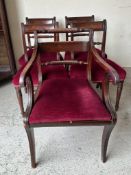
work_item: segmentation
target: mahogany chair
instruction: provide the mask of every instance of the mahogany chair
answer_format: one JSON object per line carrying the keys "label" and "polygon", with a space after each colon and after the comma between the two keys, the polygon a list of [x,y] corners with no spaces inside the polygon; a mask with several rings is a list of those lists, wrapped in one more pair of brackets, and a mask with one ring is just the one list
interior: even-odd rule
{"label": "mahogany chair", "polygon": [[[94,15],[90,16],[84,16],[70,17],[65,16],[65,27],[67,28],[71,28],[72,23],[81,23],[90,21],[94,21]],[[66,41],[70,40],[73,41],[73,39],[76,35],[77,37],[80,36],[89,36],[89,33],[87,32],[78,32],[80,33],[76,32],[78,33],[67,33],[66,36]]]}
{"label": "mahogany chair", "polygon": [[[21,26],[22,30],[22,35],[24,51],[24,55],[21,56],[19,60],[19,64],[22,66],[20,68],[14,76],[12,82],[15,88],[21,112],[23,115],[23,102],[21,88],[19,82],[19,77],[26,64],[27,64],[31,57],[34,49],[33,43],[31,41],[32,38],[34,41],[34,31],[36,30],[40,30],[44,32],[39,33],[38,38],[40,40],[44,38],[45,40],[45,35],[47,38],[48,33],[44,31],[46,31],[49,29],[54,29],[54,24],[36,25],[34,24],[23,24],[22,22]],[[47,69],[42,70],[43,72],[43,77],[41,77],[45,79],[54,78],[65,78],[69,75],[68,74],[63,65],[53,66],[51,65],[46,68]],[[58,53],[54,52],[42,53],[41,51],[40,58],[42,62],[43,62],[55,60],[61,60],[62,58],[62,56]],[[38,69],[36,65],[37,64],[34,64],[31,70],[31,74],[33,82],[34,88],[34,89],[38,87],[38,78],[37,73],[38,75]],[[57,38],[53,37],[53,41],[56,41],[56,39]],[[49,34],[50,37],[53,33],[51,33],[51,35]],[[57,28],[56,26],[55,28]],[[58,34],[57,32],[56,34]]]}
{"label": "mahogany chair", "polygon": [[[19,81],[21,87],[26,87],[28,96],[28,103],[26,108],[24,112],[23,119],[24,125],[27,135],[29,141],[29,145],[31,157],[31,164],[34,169],[36,167],[35,152],[35,147],[34,128],[37,127],[67,126],[72,126],[99,125],[103,125],[104,127],[102,139],[101,154],[103,163],[106,161],[106,154],[108,142],[111,133],[116,123],[117,119],[116,112],[112,107],[110,103],[109,92],[109,77],[112,77],[113,83],[115,84],[119,82],[119,77],[116,71],[107,63],[100,56],[90,42],[79,42],[75,41],[55,42],[39,43],[38,40],[37,33],[35,33],[36,42],[31,59],[28,62],[21,73]],[[54,66],[63,64],[83,64],[87,66],[87,79],[71,79],[67,78],[63,79],[49,79],[42,82],[42,68],[52,64]],[[64,60],[50,61],[43,63],[41,63],[39,54],[42,52],[66,52],[69,51],[73,53],[82,51],[84,52],[88,52],[89,55],[87,61],[69,60]],[[102,90],[103,98],[101,99],[95,91],[90,84],[91,80],[92,60],[96,61],[103,71],[104,73],[104,78],[102,81]],[[30,70],[35,63],[37,63],[38,71],[39,86],[35,95],[33,92],[33,88],[32,79],[30,75],[31,74]]]}
{"label": "mahogany chair", "polygon": [[[106,36],[107,25],[106,20],[101,21],[87,22],[80,23],[75,22],[71,24],[71,27],[75,27],[79,29],[92,29],[94,33],[93,34],[100,32],[103,32],[102,37],[99,42],[97,41],[98,42],[93,41],[94,43],[94,45],[101,45],[100,49],[97,49],[98,52],[101,57],[116,70],[119,75],[120,79],[120,81],[118,85],[117,86],[116,101],[115,105],[115,109],[118,110],[119,106],[120,99],[123,87],[124,81],[126,76],[126,72],[123,68],[113,61],[111,59],[107,58],[107,56],[105,52]],[[82,65],[81,66],[77,65],[73,65],[72,67],[71,65],[70,77],[73,78],[78,78],[80,77],[87,78],[83,75],[85,75],[86,67]],[[100,69],[95,63],[94,67],[95,71],[92,74],[92,80],[97,83],[101,85],[103,77],[104,76],[103,73],[102,69]],[[75,59],[79,60],[82,59],[82,60],[86,59],[87,53],[76,53]],[[69,54],[68,52],[65,56],[65,59],[69,59]],[[73,36],[72,39],[73,41],[76,36]],[[110,77],[110,82],[112,82],[112,80]],[[93,37],[94,39],[92,40],[95,40],[95,38]]]}
{"label": "mahogany chair", "polygon": [[[48,25],[46,26],[50,25],[54,25],[54,29],[55,28],[59,27],[59,22],[56,21],[56,17],[55,16],[51,18],[30,18],[26,17],[26,24],[39,25],[43,25],[45,26]],[[43,38],[54,38],[54,41],[58,41],[59,39],[59,34],[49,34],[51,35],[47,34],[45,36],[45,34],[41,36]],[[40,37],[40,35],[38,36]]]}

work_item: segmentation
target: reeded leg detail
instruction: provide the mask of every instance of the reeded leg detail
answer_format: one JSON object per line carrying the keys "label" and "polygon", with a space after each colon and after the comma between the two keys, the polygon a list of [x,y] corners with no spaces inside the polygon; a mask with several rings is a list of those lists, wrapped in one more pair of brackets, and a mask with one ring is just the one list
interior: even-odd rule
{"label": "reeded leg detail", "polygon": [[35,154],[35,142],[34,133],[34,129],[29,127],[25,128],[28,138],[30,151],[31,158],[31,162],[32,168],[35,168],[36,167]]}
{"label": "reeded leg detail", "polygon": [[122,91],[123,87],[123,83],[125,82],[120,82],[117,86],[117,90],[116,99],[115,110],[117,111],[119,107],[119,103]]}
{"label": "reeded leg detail", "polygon": [[110,135],[115,125],[116,124],[111,124],[113,125],[105,125],[104,128],[102,138],[101,153],[101,158],[103,163],[106,162],[106,155],[108,143]]}

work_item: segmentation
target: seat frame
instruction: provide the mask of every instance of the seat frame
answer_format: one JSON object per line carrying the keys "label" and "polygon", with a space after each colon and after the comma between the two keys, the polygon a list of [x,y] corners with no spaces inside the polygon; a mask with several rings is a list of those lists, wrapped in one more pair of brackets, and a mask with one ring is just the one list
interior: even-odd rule
{"label": "seat frame", "polygon": [[[36,167],[35,152],[35,147],[34,128],[37,127],[41,127],[64,126],[79,126],[92,125],[97,126],[95,125],[100,125],[104,126],[103,134],[102,136],[101,155],[102,161],[105,162],[106,160],[106,154],[108,142],[111,133],[116,123],[117,119],[116,113],[112,106],[110,102],[109,91],[109,77],[111,76],[113,80],[114,85],[115,84],[119,83],[119,77],[116,71],[101,58],[98,54],[91,41],[87,43],[88,42],[75,42],[77,41],[69,42],[70,41],[64,42],[40,43],[38,43],[37,31],[36,33],[35,31],[35,47],[31,58],[21,73],[19,82],[21,87],[26,87],[28,98],[28,103],[23,115],[23,119],[24,125],[27,135],[29,142],[30,151],[31,157],[31,164],[34,169]],[[54,51],[58,52],[63,51],[69,51],[73,52],[78,51],[85,51],[88,49],[89,54],[88,63],[86,62],[79,61],[75,60],[57,61],[45,62],[47,63],[42,64],[42,66],[53,65],[70,64],[68,65],[75,64],[85,64],[88,66],[87,73],[87,81],[91,82],[92,59],[95,59],[104,71],[105,73],[105,78],[103,82],[102,83],[102,97],[103,103],[111,114],[112,118],[110,121],[80,121],[70,122],[72,121],[66,122],[45,123],[31,124],[29,122],[29,117],[39,93],[42,83],[41,63],[40,61],[39,54],[39,50],[48,51]],[[29,75],[30,70],[32,66],[35,61],[37,62],[38,68],[38,72],[39,85],[35,94],[34,94],[33,90],[33,86],[31,78]],[[55,29],[55,30],[51,29],[51,30],[47,32],[52,32],[60,33],[67,32],[67,30],[59,29],[60,30]],[[58,81],[60,80],[55,80]]]}

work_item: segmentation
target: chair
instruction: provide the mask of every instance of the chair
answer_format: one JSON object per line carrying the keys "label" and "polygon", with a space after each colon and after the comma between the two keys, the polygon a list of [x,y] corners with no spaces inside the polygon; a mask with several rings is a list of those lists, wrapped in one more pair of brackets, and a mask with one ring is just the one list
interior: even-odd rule
{"label": "chair", "polygon": [[[90,21],[94,21],[94,15],[90,16],[84,16],[70,17],[65,16],[65,27],[67,28],[71,28],[72,23],[81,23]],[[72,39],[76,36],[89,36],[88,32],[80,32],[78,33],[70,33],[72,34],[67,33],[66,36],[66,40],[67,42],[70,38],[72,42],[74,40]]]}
{"label": "chair", "polygon": [[[101,48],[97,50],[100,56],[102,56],[105,61],[109,64],[118,72],[120,79],[120,81],[118,85],[117,86],[116,101],[115,105],[115,109],[118,110],[119,106],[120,99],[123,87],[124,82],[126,75],[126,71],[120,66],[110,59],[108,59],[106,54],[105,51],[106,35],[106,31],[107,27],[106,20],[102,20],[104,21],[99,21],[79,23],[75,22],[70,25],[74,28],[75,27],[79,29],[91,29],[95,32],[93,33],[99,32],[103,32],[101,41],[99,42],[95,42],[94,40],[94,45],[101,45]],[[86,67],[82,66],[84,65],[79,66],[77,65],[73,65],[72,67],[71,65],[70,77],[73,78],[77,78],[81,77],[86,78],[84,75],[85,75]],[[92,75],[92,80],[97,83],[101,85],[103,77],[103,72],[101,68],[95,64],[94,67],[95,70]],[[86,59],[87,53],[77,53],[75,57],[75,59],[80,60],[82,57],[82,60]],[[65,56],[65,59],[69,59],[69,54],[68,52]],[[72,37],[73,41],[75,36]],[[110,79],[110,82],[112,82],[112,79]]]}
{"label": "chair", "polygon": [[[46,38],[48,34],[47,32],[45,33],[46,30],[50,29],[54,29],[54,24],[37,25],[33,24],[23,24],[22,22],[21,26],[22,30],[22,35],[24,50],[24,55],[21,56],[19,60],[19,64],[22,66],[20,68],[14,76],[12,82],[15,88],[21,112],[23,115],[23,102],[21,89],[19,83],[19,77],[25,66],[27,64],[31,57],[34,49],[33,43],[31,41],[32,37],[34,40],[34,31],[36,30],[40,30],[44,32],[39,33],[38,37],[39,39],[40,40],[44,38],[44,40],[46,35]],[[42,70],[43,71],[43,75],[42,77],[43,79],[56,78],[66,78],[68,75],[63,65],[59,65],[54,67],[51,65],[49,66],[47,66],[46,69]],[[43,53],[41,52],[40,56],[41,62],[45,63],[43,62],[54,60],[61,60],[62,58],[62,57],[59,53],[53,52]],[[38,69],[36,65],[37,64],[34,64],[31,70],[31,74],[33,82],[34,88],[34,89],[37,88],[38,84],[38,78],[37,73],[38,75]],[[55,39],[53,36],[53,40],[56,41]],[[50,37],[52,35],[51,33]]]}
{"label": "chair", "polygon": [[[59,27],[59,22],[56,21],[56,17],[48,18],[30,18],[26,17],[26,24],[38,25],[42,25],[47,26],[45,25],[49,26],[47,25],[51,26],[49,25],[54,25],[54,29],[55,28]],[[43,36],[42,34],[42,38],[54,38],[54,41],[58,41],[59,39],[59,35],[57,34],[50,35],[48,34]]]}
{"label": "chair", "polygon": [[[35,47],[31,58],[21,73],[19,81],[21,87],[26,87],[27,91],[28,99],[28,103],[23,116],[23,120],[29,143],[31,158],[31,164],[34,169],[36,166],[35,153],[35,149],[34,128],[37,127],[67,126],[75,126],[82,125],[80,126],[91,125],[103,125],[104,127],[102,139],[102,161],[105,162],[106,160],[106,153],[108,142],[111,132],[115,125],[117,120],[116,113],[112,107],[110,103],[108,85],[109,87],[109,77],[112,77],[113,83],[115,84],[119,82],[119,77],[116,71],[107,63],[99,56],[96,50],[90,42],[79,42],[75,41],[55,42],[39,43],[38,41],[37,32],[35,32]],[[67,78],[63,79],[50,79],[43,81],[40,77],[42,77],[42,67],[46,68],[46,66],[51,65],[55,66],[57,65],[61,65],[63,64],[85,64],[88,68],[86,73],[87,75],[87,79],[71,79]],[[40,60],[39,54],[42,52],[66,52],[68,51],[73,52],[88,51],[89,56],[88,61],[84,61],[70,60],[62,61],[64,60],[49,61],[42,64]],[[90,81],[91,83],[92,60],[95,60],[99,65],[103,71],[105,76],[102,82],[102,90],[103,98],[101,99],[91,86]],[[39,76],[39,86],[35,95],[33,92],[33,88],[32,79],[30,75],[30,70],[36,61],[39,72],[37,75]]]}

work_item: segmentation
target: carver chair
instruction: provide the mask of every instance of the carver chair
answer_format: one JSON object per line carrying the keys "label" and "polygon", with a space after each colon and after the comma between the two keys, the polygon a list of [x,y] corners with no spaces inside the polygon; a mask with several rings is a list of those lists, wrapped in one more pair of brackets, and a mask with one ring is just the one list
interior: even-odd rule
{"label": "carver chair", "polygon": [[[21,113],[25,112],[23,110],[23,102],[21,88],[19,84],[19,77],[26,64],[27,64],[31,57],[34,49],[34,44],[33,46],[34,41],[32,41],[32,39],[34,40],[34,31],[36,30],[40,30],[44,32],[39,33],[38,38],[40,42],[44,40],[41,39],[46,39],[45,36],[47,37],[48,33],[47,32],[45,33],[46,30],[50,29],[54,29],[54,28],[54,24],[36,25],[34,24],[23,24],[22,22],[21,26],[22,30],[22,35],[24,51],[24,55],[21,56],[19,60],[19,64],[21,65],[20,69],[17,71],[16,75],[14,75],[12,82],[15,88],[21,112]],[[45,67],[47,68],[41,71],[43,71],[43,75],[42,77],[43,79],[54,78],[65,78],[69,75],[68,74],[63,65],[54,66],[50,65],[51,66]],[[54,52],[50,52],[46,53],[41,52],[40,54],[40,58],[42,62],[44,62],[54,60],[61,60],[62,58],[62,56],[58,53]],[[35,63],[31,69],[31,74],[34,87],[34,91],[37,88],[38,84],[38,78],[37,73],[38,75],[38,69]],[[57,38],[53,37],[53,41],[56,41],[56,39]],[[49,34],[50,37],[53,34],[52,32],[51,35]],[[56,29],[58,26],[55,27]],[[57,33],[56,33],[57,35],[59,34]],[[55,34],[54,35],[55,37]]]}
{"label": "carver chair", "polygon": [[[118,85],[117,86],[116,98],[115,109],[118,110],[119,106],[120,99],[123,87],[124,82],[126,75],[126,71],[119,65],[107,57],[107,55],[105,52],[106,37],[106,33],[107,27],[106,20],[101,21],[85,22],[82,23],[76,22],[75,22],[71,24],[71,27],[75,27],[79,29],[92,29],[93,31],[93,41],[95,46],[101,46],[97,51],[102,58],[116,70],[119,75],[120,79],[120,81]],[[87,78],[84,76],[87,68],[83,65],[73,65],[71,66],[70,77],[73,78],[78,78],[80,77]],[[96,83],[100,85],[101,85],[104,74],[101,68],[95,64],[94,66],[94,70],[92,74],[92,80]],[[75,59],[80,60],[85,60],[88,53],[80,52],[75,54]],[[98,39],[100,39],[100,41],[97,40],[97,43],[95,40],[94,34],[101,32],[102,32],[101,39],[98,35]],[[67,53],[66,52],[65,59],[69,59],[70,55],[71,54]],[[72,39],[73,41],[76,36],[73,36]],[[110,82],[112,82],[112,80],[110,77]]]}
{"label": "carver chair", "polygon": [[[31,157],[31,164],[34,169],[36,167],[35,152],[35,148],[34,127],[70,126],[74,126],[97,125],[103,125],[104,127],[102,139],[101,154],[103,163],[106,161],[106,154],[108,142],[111,132],[115,125],[117,120],[116,113],[112,107],[110,103],[109,94],[109,77],[112,77],[113,83],[116,84],[119,82],[119,77],[116,71],[107,63],[101,58],[92,44],[92,42],[67,41],[63,42],[55,42],[39,43],[38,40],[37,32],[35,32],[35,47],[31,58],[21,73],[19,81],[21,87],[26,87],[27,91],[28,98],[28,102],[27,107],[24,112],[23,119],[24,125],[28,138]],[[42,81],[42,68],[52,64],[54,66],[63,64],[70,64],[68,65],[81,64],[86,65],[87,69],[86,75],[88,79],[71,79],[67,78],[55,79],[50,79]],[[58,60],[41,63],[40,56],[39,56],[41,52],[66,52],[69,51],[73,53],[82,51],[84,52],[88,52],[89,55],[87,60],[83,61],[73,60]],[[104,73],[104,78],[102,81],[102,90],[103,98],[101,99],[92,87],[91,84],[91,80],[92,62],[97,62],[103,71]],[[33,87],[30,69],[35,64],[33,63],[37,63],[39,79],[39,86],[35,95],[33,92]]]}

